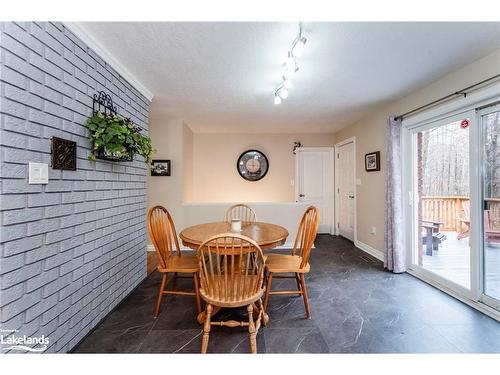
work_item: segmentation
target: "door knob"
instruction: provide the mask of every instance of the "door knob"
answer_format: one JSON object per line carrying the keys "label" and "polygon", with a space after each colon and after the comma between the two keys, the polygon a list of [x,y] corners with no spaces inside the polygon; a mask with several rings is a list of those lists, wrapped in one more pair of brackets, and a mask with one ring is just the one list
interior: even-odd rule
{"label": "door knob", "polygon": [[354,199],[354,195],[350,195],[348,196],[350,199]]}
{"label": "door knob", "polygon": [[299,198],[300,196],[301,198],[306,196],[304,195],[306,194],[299,194]]}

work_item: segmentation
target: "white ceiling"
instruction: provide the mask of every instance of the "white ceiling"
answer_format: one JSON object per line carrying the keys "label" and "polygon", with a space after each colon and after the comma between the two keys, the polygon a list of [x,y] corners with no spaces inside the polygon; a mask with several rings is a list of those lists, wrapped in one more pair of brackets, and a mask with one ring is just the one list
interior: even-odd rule
{"label": "white ceiling", "polygon": [[78,24],[119,61],[145,86],[153,92],[152,119],[183,119],[196,132],[262,132],[266,133],[293,132],[326,132],[335,131],[356,121],[380,104],[401,97],[458,68],[500,48],[500,23],[304,23],[308,40],[289,98],[279,106],[273,105],[273,94],[280,81],[281,65],[298,30],[298,23],[163,22],[159,23],[137,22],[124,23],[87,22]]}

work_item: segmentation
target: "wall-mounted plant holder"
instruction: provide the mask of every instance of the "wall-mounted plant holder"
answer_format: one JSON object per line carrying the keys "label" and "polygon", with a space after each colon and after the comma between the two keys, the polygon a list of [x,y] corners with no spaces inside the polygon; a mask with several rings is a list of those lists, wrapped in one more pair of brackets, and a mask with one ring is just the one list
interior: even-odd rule
{"label": "wall-mounted plant holder", "polygon": [[[110,116],[117,116],[117,109],[113,102],[111,96],[103,91],[101,91],[97,94],[94,94],[93,99],[93,113],[94,115],[99,112],[105,115]],[[123,156],[122,155],[118,156],[103,149],[98,152],[96,156],[98,159],[112,161],[133,161],[133,157],[131,152],[127,150],[127,155]]]}
{"label": "wall-mounted plant holder", "polygon": [[76,171],[77,163],[77,156],[76,149],[77,145],[76,142],[56,137],[53,137],[51,143],[51,154],[52,168],[54,169],[69,170]]}
{"label": "wall-mounted plant holder", "polygon": [[97,153],[97,158],[102,160],[115,161],[121,162],[122,161],[129,161],[127,162],[134,161],[130,152],[125,156],[122,156],[124,157],[114,155],[111,153],[106,153],[105,151],[101,150]]}

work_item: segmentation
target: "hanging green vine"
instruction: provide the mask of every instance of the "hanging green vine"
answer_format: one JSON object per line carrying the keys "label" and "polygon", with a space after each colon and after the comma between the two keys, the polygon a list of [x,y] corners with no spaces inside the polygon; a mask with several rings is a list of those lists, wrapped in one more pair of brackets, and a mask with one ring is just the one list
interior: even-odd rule
{"label": "hanging green vine", "polygon": [[92,147],[89,160],[95,161],[97,157],[103,155],[116,160],[124,160],[129,157],[133,158],[136,153],[144,157],[146,163],[150,165],[152,161],[152,156],[155,151],[152,147],[150,138],[141,134],[141,128],[133,123],[131,119],[127,118],[123,118],[117,115],[107,115],[97,111],[93,116],[88,119],[86,123],[86,127],[90,132],[90,139]]}

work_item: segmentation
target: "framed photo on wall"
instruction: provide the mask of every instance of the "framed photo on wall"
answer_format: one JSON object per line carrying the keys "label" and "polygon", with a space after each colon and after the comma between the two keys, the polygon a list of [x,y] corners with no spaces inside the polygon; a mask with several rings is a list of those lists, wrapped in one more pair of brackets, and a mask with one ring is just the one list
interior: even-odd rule
{"label": "framed photo on wall", "polygon": [[379,151],[374,152],[365,154],[365,170],[368,172],[376,171],[380,171],[380,151]]}
{"label": "framed photo on wall", "polygon": [[170,176],[171,174],[171,161],[169,160],[154,160],[152,161],[151,170],[151,176]]}

